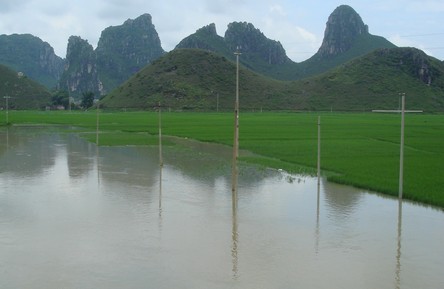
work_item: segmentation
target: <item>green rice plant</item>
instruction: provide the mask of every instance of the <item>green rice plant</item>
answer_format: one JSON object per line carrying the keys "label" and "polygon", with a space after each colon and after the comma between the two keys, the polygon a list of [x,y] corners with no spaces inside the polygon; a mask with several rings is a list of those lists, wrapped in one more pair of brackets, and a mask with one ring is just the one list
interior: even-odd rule
{"label": "green rice plant", "polygon": [[[240,113],[240,149],[249,153],[241,153],[241,159],[247,161],[270,167],[283,169],[291,172],[315,174],[317,158],[317,117],[321,115],[321,160],[322,174],[332,181],[397,196],[399,180],[400,138],[400,114],[346,113]],[[428,204],[444,207],[444,179],[442,175],[444,171],[444,115],[406,114],[405,130],[404,193],[405,198]],[[176,136],[232,146],[233,140],[234,113],[208,113],[184,112],[178,113],[162,112],[162,134]],[[100,145],[157,145],[158,126],[159,116],[157,112],[101,112],[99,116]],[[85,112],[35,112],[15,111],[9,115],[12,124],[57,124],[81,127],[82,136],[94,142],[97,116],[95,111]]]}

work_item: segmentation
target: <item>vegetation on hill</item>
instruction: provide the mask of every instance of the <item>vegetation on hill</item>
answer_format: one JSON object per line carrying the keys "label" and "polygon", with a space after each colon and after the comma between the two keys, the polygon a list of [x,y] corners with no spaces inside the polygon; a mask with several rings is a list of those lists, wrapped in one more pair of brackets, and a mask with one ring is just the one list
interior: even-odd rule
{"label": "vegetation on hill", "polygon": [[293,72],[287,68],[280,73],[285,72],[285,79],[299,79],[305,77],[317,75],[337,67],[350,61],[366,55],[378,49],[387,48],[395,48],[396,46],[384,38],[379,36],[372,35],[367,33],[356,37],[353,41],[353,45],[347,50],[339,54],[328,57],[318,52],[310,58],[305,61],[298,64],[297,69]]}
{"label": "vegetation on hill", "polygon": [[247,68],[258,73],[280,80],[297,80],[322,73],[358,57],[363,56],[379,48],[392,48],[397,47],[383,37],[371,35],[358,13],[351,7],[347,5],[341,5],[333,11],[328,20],[323,42],[318,52],[309,59],[299,63],[292,62],[287,56],[285,50],[279,42],[267,38],[260,30],[255,28],[251,23],[241,22],[230,23],[224,37],[217,36],[215,25],[211,24],[200,29],[179,43],[176,48],[195,48],[212,51],[234,61],[234,53],[238,48],[242,54],[241,63]]}
{"label": "vegetation on hill", "polygon": [[376,109],[399,109],[399,93],[406,93],[407,97],[406,108],[429,111],[444,111],[444,66],[442,62],[426,55],[423,51],[412,48],[394,48],[392,49],[381,49],[345,64],[327,73],[308,79],[295,82],[295,89],[309,95],[310,108],[318,110],[346,110],[369,111]]}
{"label": "vegetation on hill", "polygon": [[102,31],[97,47],[95,51],[97,55],[97,65],[99,76],[105,91],[110,91],[124,82],[132,75],[140,70],[145,66],[161,56],[165,53],[161,46],[160,39],[153,24],[151,15],[144,14],[135,19],[129,19],[121,25],[109,27]]}
{"label": "vegetation on hill", "polygon": [[[186,109],[204,110],[217,109],[218,103],[221,110],[231,109],[234,102],[236,75],[236,65],[222,56],[213,53],[195,49],[176,49],[146,67],[131,78],[123,85],[113,91],[102,100],[101,106],[119,108],[149,108],[157,106],[160,101],[164,106],[179,110]],[[283,97],[284,91],[288,84],[256,74],[246,69],[240,69],[241,92],[243,96],[243,105],[257,109],[266,104],[269,109],[278,109],[279,98]],[[264,100],[275,98],[274,103]]]}
{"label": "vegetation on hill", "polygon": [[20,72],[44,85],[49,89],[56,87],[57,82],[62,72],[64,63],[63,59],[55,55],[53,48],[48,43],[44,42],[39,38],[29,34],[14,34],[12,35],[0,35],[0,64],[5,65],[14,70]]}
{"label": "vegetation on hill", "polygon": [[6,103],[4,97],[8,95],[8,105],[9,109],[41,109],[50,104],[51,96],[48,90],[44,86],[29,78],[10,69],[4,65],[0,65],[0,98],[1,102],[0,107],[5,108]]}
{"label": "vegetation on hill", "polygon": [[[145,14],[133,20],[129,19],[122,25],[108,28],[103,31],[96,50],[85,40],[74,36],[69,39],[65,69],[59,80],[58,89],[78,98],[84,93],[92,92],[97,96],[110,93],[102,102],[107,107],[145,109],[156,106],[160,103],[173,109],[227,110],[232,108],[235,85],[235,57],[233,52],[240,48],[240,80],[241,108],[245,110],[352,110],[393,109],[399,105],[398,94],[404,91],[408,96],[408,107],[432,111],[443,111],[443,63],[434,59],[415,49],[399,49],[382,37],[371,35],[358,13],[349,6],[341,5],[333,11],[328,20],[322,45],[314,56],[302,63],[295,63],[289,59],[280,43],[269,39],[249,22],[230,22],[223,38],[217,34],[215,25],[211,24],[200,29],[179,43],[176,49],[163,57],[164,53],[150,15]],[[30,35],[0,36],[6,44],[0,47],[0,59],[15,59],[11,54],[15,48],[18,52],[17,62],[25,61],[34,68],[38,65],[56,70],[58,61],[49,45]],[[39,46],[43,47],[37,55],[29,50]],[[20,58],[28,50],[28,58]],[[45,73],[34,72],[45,78]],[[37,57],[41,62],[33,61]]]}
{"label": "vegetation on hill", "polygon": [[102,86],[98,77],[97,64],[97,58],[92,45],[78,36],[70,36],[68,43],[65,69],[60,79],[59,84],[60,89],[68,91],[71,97],[81,98],[82,93],[91,92],[97,95],[100,95]]}
{"label": "vegetation on hill", "polygon": [[[444,64],[416,49],[408,48],[379,49],[368,55],[345,64],[336,69],[318,76],[297,81],[279,81],[256,74],[241,66],[240,71],[240,84],[241,110],[305,110],[370,111],[374,109],[397,109],[399,105],[399,93],[404,92],[408,95],[407,108],[431,111],[444,111]],[[193,49],[176,49],[145,68],[102,100],[102,105],[115,108],[141,108],[145,109],[157,106],[160,101],[165,106],[177,110],[189,109],[208,110],[232,110],[234,101],[236,74],[236,63],[214,53]]]}

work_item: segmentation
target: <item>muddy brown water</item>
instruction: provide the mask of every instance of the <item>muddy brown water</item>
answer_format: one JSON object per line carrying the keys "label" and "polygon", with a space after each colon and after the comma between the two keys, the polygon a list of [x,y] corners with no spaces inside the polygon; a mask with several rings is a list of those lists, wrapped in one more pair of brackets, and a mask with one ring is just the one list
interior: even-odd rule
{"label": "muddy brown water", "polygon": [[24,128],[0,128],[0,288],[215,288],[444,288],[444,215],[441,210],[410,203],[364,191],[323,181],[318,194],[317,179],[240,164],[237,206],[233,210],[231,187],[231,157],[218,146],[190,143],[163,148],[164,167],[160,170],[157,147],[97,147],[73,134],[61,133],[56,129]]}

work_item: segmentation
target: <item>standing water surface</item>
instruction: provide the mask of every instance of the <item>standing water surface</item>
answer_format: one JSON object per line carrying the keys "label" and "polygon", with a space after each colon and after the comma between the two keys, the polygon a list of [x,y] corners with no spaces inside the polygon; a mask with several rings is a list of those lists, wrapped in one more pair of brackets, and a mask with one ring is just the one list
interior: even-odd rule
{"label": "standing water surface", "polygon": [[54,129],[20,128],[0,129],[0,288],[108,288],[397,288],[444,288],[444,249],[444,213],[440,210],[404,202],[400,206],[398,200],[360,190],[323,181],[318,195],[316,179],[240,164],[237,207],[232,206],[230,150],[226,154],[218,147],[196,143],[163,148],[164,168],[160,168],[157,147],[97,147],[73,134],[60,133]]}

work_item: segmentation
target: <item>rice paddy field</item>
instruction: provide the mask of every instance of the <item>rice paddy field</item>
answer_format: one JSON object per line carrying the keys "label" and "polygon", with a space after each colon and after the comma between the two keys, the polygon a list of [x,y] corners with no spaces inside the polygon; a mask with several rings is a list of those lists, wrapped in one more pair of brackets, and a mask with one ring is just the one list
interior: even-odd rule
{"label": "rice paddy field", "polygon": [[[241,113],[239,126],[240,138],[241,160],[252,162],[269,167],[280,168],[293,173],[315,174],[317,158],[318,115],[321,119],[321,162],[322,174],[332,181],[395,196],[398,196],[399,175],[401,118],[400,114],[352,113]],[[404,171],[404,198],[439,207],[444,209],[444,114],[406,114],[405,124]],[[157,145],[158,141],[159,113],[155,112],[74,112],[9,111],[9,120],[12,125],[64,125],[76,127],[81,135],[92,142],[96,142],[96,125],[99,118],[99,145]],[[202,141],[232,145],[234,117],[233,113],[161,112],[162,136],[175,136],[190,138]],[[166,137],[162,144],[172,145]]]}

